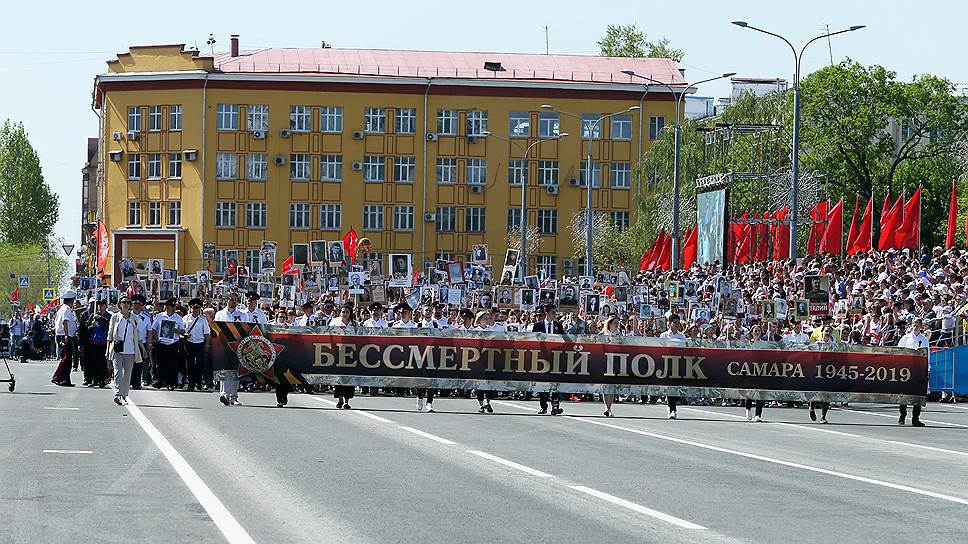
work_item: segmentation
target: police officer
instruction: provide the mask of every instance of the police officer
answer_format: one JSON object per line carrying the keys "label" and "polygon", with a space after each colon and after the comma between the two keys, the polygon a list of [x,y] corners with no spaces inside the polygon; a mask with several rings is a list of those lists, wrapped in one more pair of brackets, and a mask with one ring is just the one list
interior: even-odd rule
{"label": "police officer", "polygon": [[188,303],[190,310],[190,315],[185,318],[185,325],[186,329],[185,340],[186,357],[188,380],[188,391],[202,390],[202,371],[211,335],[211,330],[207,318],[201,314],[202,302],[199,298],[193,298]]}

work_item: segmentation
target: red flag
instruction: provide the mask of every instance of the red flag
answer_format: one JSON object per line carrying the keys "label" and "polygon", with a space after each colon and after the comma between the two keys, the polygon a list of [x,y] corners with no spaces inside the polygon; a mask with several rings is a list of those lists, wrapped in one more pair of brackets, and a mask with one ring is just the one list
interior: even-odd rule
{"label": "red flag", "polygon": [[294,260],[293,255],[289,255],[283,264],[281,271],[281,275],[292,274],[298,274],[298,269],[294,265]]}
{"label": "red flag", "polygon": [[859,210],[859,197],[855,197],[855,209],[852,216],[847,238],[845,248],[847,254],[850,254],[851,249],[855,243],[858,235],[857,214]]}
{"label": "red flag", "polygon": [[107,230],[103,220],[99,220],[96,231],[97,253],[97,269],[99,272],[104,270],[107,262],[109,250],[109,239]]}
{"label": "red flag", "polygon": [[847,245],[847,253],[851,255],[869,252],[872,248],[872,231],[873,213],[872,209],[873,205],[873,196],[871,196],[866,206],[859,229],[853,243]]}
{"label": "red flag", "polygon": [[359,238],[352,226],[343,238],[344,245],[351,258],[351,264],[355,264],[357,256],[357,247],[359,240]]}
{"label": "red flag", "polygon": [[819,251],[831,254],[840,254],[842,250],[843,238],[843,198],[841,198],[829,212],[827,217],[828,221],[820,242]]}
{"label": "red flag", "polygon": [[[777,223],[777,234],[774,238],[774,260],[784,260],[789,258],[789,248],[790,228],[790,224]],[[777,214],[778,221],[786,221],[790,210],[789,206],[784,206]]]}
{"label": "red flag", "polygon": [[953,181],[949,207],[949,212],[946,241],[946,248],[949,249],[955,246],[956,226],[958,213],[957,204],[956,187]]}
{"label": "red flag", "polygon": [[682,269],[687,270],[695,263],[697,257],[698,245],[698,227],[693,227],[686,237],[683,247],[683,252]]}
{"label": "red flag", "polygon": [[809,212],[814,221],[811,226],[808,238],[806,256],[812,256],[816,255],[818,249],[826,227],[825,223],[828,217],[828,210],[829,202],[825,201],[821,201]]}
{"label": "red flag", "polygon": [[882,215],[879,235],[878,250],[883,251],[888,249],[895,248],[895,233],[901,224],[901,216],[902,212],[903,196],[899,196],[896,201],[886,214]]}
{"label": "red flag", "polygon": [[19,292],[19,288],[18,286],[12,294],[11,293],[10,300],[12,302],[19,302],[20,296]]}
{"label": "red flag", "polygon": [[[653,245],[650,249],[644,251],[640,261],[640,271],[649,270],[649,265],[659,243],[659,237],[657,237]],[[661,232],[660,235],[661,238]]]}
{"label": "red flag", "polygon": [[770,229],[766,221],[768,221],[771,217],[771,212],[764,212],[763,217],[764,222],[758,225],[758,236],[757,253],[756,255],[757,261],[765,261],[769,260]]}
{"label": "red flag", "polygon": [[664,237],[664,239],[661,251],[658,257],[657,266],[661,267],[664,270],[670,270],[672,266],[672,243],[673,239],[671,235]]}
{"label": "red flag", "polygon": [[654,270],[658,264],[659,257],[664,246],[667,235],[665,230],[663,227],[654,245],[650,255],[646,270]]}
{"label": "red flag", "polygon": [[916,249],[920,241],[921,187],[919,186],[911,197],[904,206],[903,221],[899,221],[899,227],[895,232],[894,236],[895,248],[899,249],[904,248]]}
{"label": "red flag", "polygon": [[57,298],[52,300],[41,310],[40,315],[44,315],[50,311],[57,309],[60,305],[60,300],[61,299]]}

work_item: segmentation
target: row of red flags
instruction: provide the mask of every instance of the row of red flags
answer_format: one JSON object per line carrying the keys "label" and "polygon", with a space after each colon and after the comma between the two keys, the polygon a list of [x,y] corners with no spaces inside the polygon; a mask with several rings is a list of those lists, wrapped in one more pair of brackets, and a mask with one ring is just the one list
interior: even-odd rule
{"label": "row of red flags", "polygon": [[[806,250],[807,255],[846,253],[850,255],[865,253],[876,248],[879,252],[890,249],[917,248],[920,243],[921,213],[921,186],[906,201],[903,195],[892,202],[889,194],[885,197],[879,222],[879,236],[875,247],[873,233],[873,196],[867,203],[862,215],[858,219],[859,203],[857,198],[845,243],[843,237],[843,197],[832,208],[827,201],[818,203],[809,211],[812,219]],[[762,215],[745,213],[730,222],[728,234],[726,261],[743,263],[786,259],[789,254],[790,225],[779,223],[788,218],[789,206]],[[652,247],[643,253],[639,270],[672,269],[672,237],[663,229]],[[956,188],[953,183],[950,201],[946,241],[946,249],[955,246],[958,215]],[[688,268],[695,262],[697,245],[697,228],[686,230],[684,238],[682,268]],[[968,217],[966,217],[965,231],[968,238]]]}

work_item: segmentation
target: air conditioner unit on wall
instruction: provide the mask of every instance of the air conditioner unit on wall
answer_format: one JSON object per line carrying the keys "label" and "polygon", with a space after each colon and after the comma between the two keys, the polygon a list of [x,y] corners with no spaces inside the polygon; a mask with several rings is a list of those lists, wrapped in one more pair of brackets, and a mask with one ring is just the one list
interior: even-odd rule
{"label": "air conditioner unit on wall", "polygon": [[198,151],[195,149],[187,149],[182,152],[186,161],[195,161],[198,155]]}
{"label": "air conditioner unit on wall", "polygon": [[111,150],[113,151],[109,151],[109,157],[112,162],[118,162],[122,161],[123,151],[119,150]]}
{"label": "air conditioner unit on wall", "polygon": [[354,131],[353,134],[353,138],[356,140],[363,140],[365,136],[364,131]]}
{"label": "air conditioner unit on wall", "polygon": [[120,131],[116,131],[112,133],[112,139],[115,141],[120,141],[124,138],[124,134]]}
{"label": "air conditioner unit on wall", "polygon": [[550,185],[546,187],[547,193],[550,195],[555,195],[559,194],[559,187],[556,185]]}
{"label": "air conditioner unit on wall", "polygon": [[266,131],[260,130],[256,130],[251,132],[254,139],[258,140],[262,140],[266,139],[267,133],[266,135]]}
{"label": "air conditioner unit on wall", "polygon": [[277,165],[283,165],[286,163],[286,159],[284,155],[276,155],[274,158],[274,164]]}
{"label": "air conditioner unit on wall", "polygon": [[427,133],[426,135],[426,139],[428,142],[432,142],[437,141],[438,137],[437,134],[433,133]]}
{"label": "air conditioner unit on wall", "polygon": [[362,162],[353,162],[352,165],[352,169],[355,171],[360,171],[364,168]]}
{"label": "air conditioner unit on wall", "polygon": [[425,213],[424,216],[424,220],[427,222],[434,222],[436,218],[435,214],[433,213]]}
{"label": "air conditioner unit on wall", "polygon": [[578,185],[579,184],[577,179],[575,178],[570,178],[569,181],[569,185],[573,187],[577,187]]}
{"label": "air conditioner unit on wall", "polygon": [[281,138],[289,138],[291,133],[290,129],[280,129],[279,133]]}
{"label": "air conditioner unit on wall", "polygon": [[137,141],[139,138],[139,134],[138,132],[133,130],[129,130],[127,133],[127,139],[130,141]]}
{"label": "air conditioner unit on wall", "polygon": [[477,136],[475,135],[469,135],[466,137],[467,143],[471,144],[476,143],[477,139]]}
{"label": "air conditioner unit on wall", "polygon": [[483,191],[483,187],[480,185],[471,185],[470,189],[472,193],[480,193]]}

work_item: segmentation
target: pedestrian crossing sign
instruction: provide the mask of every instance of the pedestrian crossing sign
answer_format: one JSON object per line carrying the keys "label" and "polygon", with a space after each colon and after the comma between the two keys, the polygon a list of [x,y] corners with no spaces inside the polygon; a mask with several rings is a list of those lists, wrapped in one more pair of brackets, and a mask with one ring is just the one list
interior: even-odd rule
{"label": "pedestrian crossing sign", "polygon": [[22,276],[24,277],[19,277],[19,287],[29,287],[29,277],[27,276]]}
{"label": "pedestrian crossing sign", "polygon": [[46,302],[48,302],[52,301],[55,297],[55,289],[53,288],[45,288],[43,291],[43,297]]}

